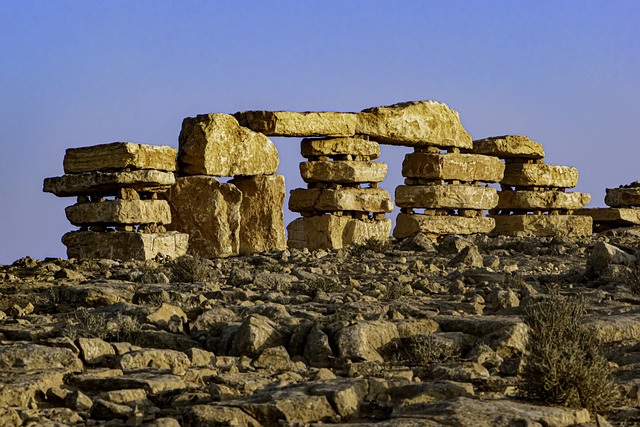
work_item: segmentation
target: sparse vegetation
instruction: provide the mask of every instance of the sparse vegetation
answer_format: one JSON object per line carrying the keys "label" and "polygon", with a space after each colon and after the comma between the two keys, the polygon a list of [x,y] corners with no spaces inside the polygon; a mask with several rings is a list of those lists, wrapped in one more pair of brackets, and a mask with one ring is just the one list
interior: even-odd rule
{"label": "sparse vegetation", "polygon": [[172,266],[172,277],[174,282],[180,282],[189,283],[206,281],[211,278],[211,268],[209,264],[209,261],[203,258],[186,255],[177,259]]}
{"label": "sparse vegetation", "polygon": [[572,407],[583,407],[595,413],[602,413],[607,411],[615,401],[616,395],[610,376],[610,369],[601,349],[600,343],[593,331],[582,324],[585,313],[585,303],[582,299],[574,297],[565,298],[556,294],[530,307],[526,310],[524,319],[530,330],[524,369],[520,389],[525,397],[542,403]]}
{"label": "sparse vegetation", "polygon": [[379,253],[386,253],[392,249],[392,245],[390,239],[381,239],[372,237],[367,239],[361,244],[356,244],[350,247],[351,254],[355,256],[360,256],[364,254],[368,251]]}
{"label": "sparse vegetation", "polygon": [[435,335],[416,335],[411,337],[407,347],[408,354],[411,360],[418,365],[427,366],[434,363],[440,363],[457,359],[460,355],[456,351],[451,341],[444,340]]}
{"label": "sparse vegetation", "polygon": [[119,342],[124,341],[132,343],[136,343],[140,341],[142,330],[142,326],[138,320],[131,316],[118,313],[112,319],[105,315],[92,313],[83,308],[77,311],[69,325],[64,329],[64,335],[74,340],[81,337],[86,338],[97,338],[111,342]]}

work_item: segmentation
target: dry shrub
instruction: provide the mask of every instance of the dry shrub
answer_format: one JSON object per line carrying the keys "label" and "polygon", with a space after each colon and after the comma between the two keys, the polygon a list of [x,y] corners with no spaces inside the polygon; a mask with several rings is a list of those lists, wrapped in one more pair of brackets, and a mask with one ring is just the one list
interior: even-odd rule
{"label": "dry shrub", "polygon": [[66,327],[62,334],[74,340],[78,338],[98,338],[110,342],[129,342],[133,344],[140,342],[142,335],[142,324],[134,317],[118,313],[114,316],[110,317],[104,314],[92,313],[83,308],[75,313],[74,320],[71,324]]}
{"label": "dry shrub", "polygon": [[360,256],[365,254],[369,251],[380,253],[386,253],[392,249],[392,245],[389,239],[383,239],[371,237],[367,239],[362,243],[352,245],[350,249],[351,254],[355,256]]}
{"label": "dry shrub", "polygon": [[610,377],[610,369],[602,350],[601,345],[593,330],[583,326],[582,321],[586,312],[585,303],[582,299],[573,297],[565,298],[556,294],[526,309],[524,321],[530,328],[525,365],[520,386],[520,390],[526,398],[548,404],[578,408],[582,407],[596,413],[606,412],[615,402],[616,393]]}
{"label": "dry shrub", "polygon": [[203,258],[186,255],[177,259],[172,266],[172,277],[174,282],[190,283],[207,281],[211,276],[210,262]]}
{"label": "dry shrub", "polygon": [[424,366],[428,366],[434,363],[440,363],[459,359],[460,354],[451,341],[440,338],[435,335],[415,335],[410,338],[407,349],[410,359],[415,363]]}

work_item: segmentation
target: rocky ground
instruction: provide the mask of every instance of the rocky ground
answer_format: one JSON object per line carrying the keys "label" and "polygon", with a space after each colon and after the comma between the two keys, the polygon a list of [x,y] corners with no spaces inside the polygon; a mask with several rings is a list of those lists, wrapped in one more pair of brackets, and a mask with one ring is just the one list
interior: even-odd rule
{"label": "rocky ground", "polygon": [[[436,245],[418,237],[397,244],[375,243],[336,251],[291,251],[210,261],[190,258],[135,262],[20,259],[10,266],[0,266],[0,425],[293,426],[331,424],[398,426],[625,426],[640,425],[640,276],[631,256],[639,247],[640,229],[620,229],[585,238],[528,238],[450,237]],[[583,323],[598,336],[608,361],[615,401],[610,412],[545,405],[523,398],[528,330],[524,314],[541,301],[559,300],[571,295],[583,297],[588,311]]]}

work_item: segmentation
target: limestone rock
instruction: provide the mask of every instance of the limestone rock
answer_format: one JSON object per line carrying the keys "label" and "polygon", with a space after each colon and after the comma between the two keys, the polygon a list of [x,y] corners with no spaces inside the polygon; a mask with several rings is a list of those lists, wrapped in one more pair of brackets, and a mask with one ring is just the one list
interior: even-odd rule
{"label": "limestone rock", "polygon": [[380,156],[380,148],[378,143],[361,136],[354,137],[328,138],[307,138],[302,140],[301,145],[301,155],[306,158],[317,156],[338,156],[343,155],[361,156],[368,160],[374,160]]}
{"label": "limestone rock", "polygon": [[27,408],[36,402],[37,397],[44,396],[49,389],[62,386],[64,382],[65,369],[53,369],[50,364],[49,367],[29,372],[22,372],[14,370],[8,371],[4,370],[0,371],[2,375],[0,382],[0,405],[23,408]]}
{"label": "limestone rock", "polygon": [[168,203],[163,200],[128,200],[117,199],[113,200],[106,200],[102,202],[93,202],[81,203],[67,207],[65,210],[67,218],[72,224],[77,226],[88,225],[114,225],[119,224],[136,225],[153,223],[156,224],[167,224],[171,222],[171,212]]}
{"label": "limestone rock", "polygon": [[351,360],[355,362],[364,361],[384,362],[383,358],[378,351],[395,339],[399,339],[399,334],[395,325],[390,322],[376,321],[378,322],[361,322],[341,329],[337,334],[335,340],[335,346],[338,350],[340,357]]}
{"label": "limestone rock", "polygon": [[461,124],[458,112],[439,102],[429,100],[400,103],[388,106],[370,108],[362,111],[358,116],[357,133],[367,135],[381,143],[394,145],[417,146],[425,146],[432,145],[442,147],[472,148],[472,139]]}
{"label": "limestone rock", "polygon": [[503,136],[492,137],[473,141],[473,152],[479,154],[494,156],[503,159],[509,159],[513,158],[524,159],[542,159],[545,155],[543,147],[540,143],[533,141],[526,136],[514,135],[505,135]]}
{"label": "limestone rock", "polygon": [[264,425],[270,427],[276,427],[282,424],[289,425],[303,425],[308,424],[313,421],[326,422],[335,419],[336,413],[325,396],[317,396],[306,394],[303,390],[285,388],[266,394],[258,395],[242,403],[240,407]]}
{"label": "limestone rock", "polygon": [[190,238],[187,234],[175,232],[159,233],[75,231],[67,233],[62,236],[62,242],[67,248],[67,254],[68,258],[91,259],[114,259],[127,260],[131,259],[142,260],[152,259],[159,254],[176,258],[186,254]]}
{"label": "limestone rock", "polygon": [[533,164],[514,163],[507,164],[501,184],[503,185],[519,187],[527,187],[531,186],[557,188],[572,188],[576,186],[578,182],[578,171],[575,167],[550,165],[539,163]]}
{"label": "limestone rock", "polygon": [[402,239],[419,232],[423,233],[432,239],[442,235],[457,234],[461,235],[481,233],[484,234],[488,233],[493,229],[495,224],[493,218],[485,217],[477,217],[469,218],[458,216],[432,216],[415,214],[413,215],[401,213],[397,216],[396,225],[393,231],[394,238]]}
{"label": "limestone rock", "polygon": [[80,337],[77,341],[81,354],[81,356],[84,360],[86,364],[93,365],[109,361],[115,357],[115,350],[110,344],[103,340],[98,338],[86,338]]}
{"label": "limestone rock", "polygon": [[346,211],[375,212],[391,212],[393,209],[393,203],[389,194],[386,190],[378,188],[351,188],[329,189],[296,189],[291,191],[289,202],[289,210],[296,212],[311,212],[318,211],[323,212]]}
{"label": "limestone rock", "polygon": [[195,405],[184,408],[184,417],[187,425],[202,426],[208,426],[231,425],[239,427],[261,427],[263,425],[240,408],[223,406],[212,404],[206,405]]}
{"label": "limestone rock", "polygon": [[163,369],[182,369],[190,367],[191,363],[186,354],[180,351],[163,349],[143,349],[129,352],[121,356],[117,367],[124,370],[131,370],[148,368]]}
{"label": "limestone rock", "polygon": [[120,188],[131,188],[140,191],[144,190],[150,192],[163,191],[175,183],[174,173],[154,170],[135,170],[133,171],[111,172],[89,172],[66,175],[59,177],[45,178],[43,191],[55,194],[57,196],[62,197],[83,195],[114,196]]}
{"label": "limestone rock", "polygon": [[505,166],[498,158],[475,154],[459,154],[453,153],[443,154],[421,153],[411,153],[406,155],[402,165],[402,176],[410,178],[416,178],[430,180],[454,180],[467,181],[498,182],[502,180]]}
{"label": "limestone rock", "polygon": [[234,184],[221,183],[213,177],[201,176],[189,176],[178,178],[176,183],[164,196],[170,204],[172,221],[166,228],[189,234],[189,254],[207,258],[226,257],[239,254],[240,242],[239,234],[240,230],[240,211],[242,199],[242,194]]}
{"label": "limestone rock", "polygon": [[583,209],[573,212],[577,215],[585,215],[591,217],[594,224],[601,224],[611,228],[640,225],[640,209],[636,208],[592,208],[588,209]]}
{"label": "limestone rock", "polygon": [[417,185],[415,186],[400,186],[396,187],[395,198],[396,203],[399,207],[406,208],[451,209],[470,209],[485,210],[494,208],[498,202],[498,193],[494,188],[486,187],[478,187],[467,185],[439,185],[423,186]]}
{"label": "limestone rock", "polygon": [[640,312],[636,310],[630,312],[617,314],[612,314],[602,318],[589,319],[585,322],[585,326],[593,328],[596,335],[602,343],[625,342],[636,341],[640,340]]}
{"label": "limestone rock", "polygon": [[338,216],[326,215],[299,218],[290,223],[287,227],[288,233],[288,246],[299,249],[306,248],[310,250],[321,249],[336,249],[355,244],[360,244],[371,238],[378,239],[388,239],[391,229],[391,221],[387,218],[380,220],[360,220],[345,216]]}
{"label": "limestone rock", "polygon": [[159,308],[150,313],[146,317],[146,321],[154,325],[164,328],[171,322],[175,320],[187,323],[187,317],[184,311],[179,307],[175,305],[164,303],[162,303]]}
{"label": "limestone rock", "polygon": [[571,237],[582,236],[587,236],[592,234],[592,222],[591,218],[587,216],[569,215],[497,215],[492,217],[495,219],[495,227],[491,233],[492,235],[515,236],[519,237],[526,236],[567,236]]}
{"label": "limestone rock", "polygon": [[247,177],[233,179],[230,183],[236,186],[242,194],[241,208],[241,218],[239,232],[239,253],[243,255],[278,250],[284,250],[286,246],[286,240],[284,232],[284,217],[283,206],[286,193],[285,181],[282,175]]}
{"label": "limestone rock", "polygon": [[498,193],[499,199],[497,209],[514,210],[535,210],[558,209],[575,210],[580,209],[590,202],[590,195],[586,193],[574,192],[548,191],[502,191]]}
{"label": "limestone rock", "polygon": [[632,187],[628,188],[618,188],[606,189],[605,204],[609,206],[619,208],[640,207],[640,187]]}
{"label": "limestone rock", "polygon": [[235,113],[235,117],[241,125],[255,131],[270,136],[299,137],[324,136],[355,136],[358,117],[355,113],[322,112],[246,111]]}
{"label": "limestone rock", "polygon": [[178,161],[181,172],[190,175],[208,175],[224,177],[264,175],[273,174],[277,171],[279,160],[276,147],[264,134],[257,133],[239,125],[233,116],[225,114],[208,114],[184,119],[179,139],[179,148]]}
{"label": "limestone rock", "polygon": [[276,347],[266,348],[256,359],[253,363],[254,368],[266,369],[273,372],[290,370],[294,367],[287,351],[284,346],[278,346]]}
{"label": "limestone rock", "polygon": [[77,372],[82,371],[83,365],[80,359],[69,348],[57,348],[29,343],[21,344],[5,345],[0,348],[0,369],[16,368],[20,368],[28,370],[49,369],[62,369],[68,372]]}
{"label": "limestone rock", "polygon": [[64,172],[70,174],[97,171],[110,171],[128,169],[151,169],[171,172],[176,170],[176,149],[168,146],[156,146],[140,144],[129,142],[116,142],[86,147],[67,149],[64,158]]}
{"label": "limestone rock", "polygon": [[636,261],[636,257],[613,245],[600,241],[595,244],[587,263],[587,274],[595,276],[598,276],[606,272],[608,268],[611,264],[622,265],[630,265]]}
{"label": "limestone rock", "polygon": [[448,264],[452,266],[456,266],[462,264],[466,265],[470,267],[483,267],[483,258],[478,249],[477,245],[470,245],[461,250]]}
{"label": "limestone rock", "polygon": [[232,343],[232,354],[241,355],[257,355],[267,348],[274,347],[285,344],[286,338],[284,334],[278,330],[276,324],[269,319],[265,317],[257,315],[252,315],[244,321],[236,333]]}
{"label": "limestone rock", "polygon": [[305,182],[351,183],[357,183],[380,182],[385,179],[387,172],[387,164],[380,162],[354,161],[313,161],[300,163],[300,172],[302,177]]}

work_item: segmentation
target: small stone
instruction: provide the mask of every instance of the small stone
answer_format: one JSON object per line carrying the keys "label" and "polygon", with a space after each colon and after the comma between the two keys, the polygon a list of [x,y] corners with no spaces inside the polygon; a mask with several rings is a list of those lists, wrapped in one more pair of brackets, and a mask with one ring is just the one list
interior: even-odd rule
{"label": "small stone", "polygon": [[257,368],[266,369],[272,371],[286,371],[292,368],[293,364],[285,347],[281,346],[266,348],[253,363],[253,366]]}
{"label": "small stone", "polygon": [[149,169],[173,172],[176,168],[176,149],[168,146],[156,146],[140,144],[129,142],[116,142],[86,147],[67,149],[64,158],[64,171],[68,174],[98,171],[110,171],[128,169]]}
{"label": "small stone", "polygon": [[454,266],[458,265],[463,264],[469,267],[483,267],[483,259],[476,245],[470,245],[461,250],[450,262],[449,265]]}
{"label": "small stone", "polygon": [[306,158],[321,156],[336,156],[343,155],[361,156],[367,160],[374,160],[380,156],[380,148],[378,143],[367,139],[363,137],[345,137],[341,138],[324,138],[320,139],[316,138],[307,138],[302,140],[301,145],[301,155]]}
{"label": "small stone", "polygon": [[434,245],[432,240],[427,237],[424,233],[417,233],[412,236],[405,239],[399,244],[399,250],[416,251],[430,251],[434,250]]}
{"label": "small stone", "polygon": [[123,405],[110,402],[100,399],[96,399],[91,408],[91,417],[98,419],[108,420],[119,419],[128,419],[133,413],[133,409],[127,405]]}

